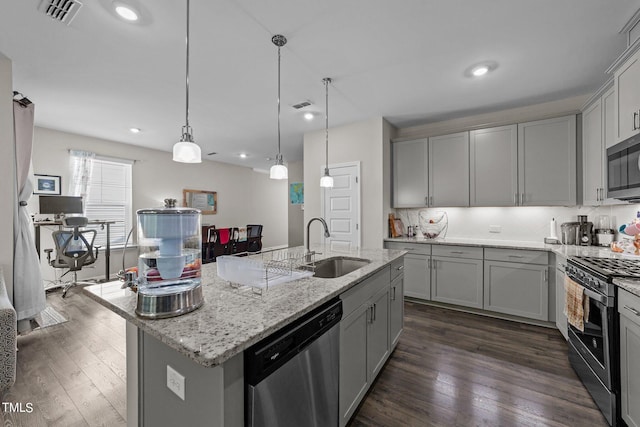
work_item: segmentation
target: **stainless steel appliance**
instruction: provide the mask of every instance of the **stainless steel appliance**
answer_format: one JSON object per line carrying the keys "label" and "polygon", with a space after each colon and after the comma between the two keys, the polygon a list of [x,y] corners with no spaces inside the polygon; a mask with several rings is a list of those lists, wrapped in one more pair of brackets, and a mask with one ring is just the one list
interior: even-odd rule
{"label": "stainless steel appliance", "polygon": [[640,135],[636,135],[607,149],[607,197],[623,200],[633,201],[640,200]]}
{"label": "stainless steel appliance", "polygon": [[578,218],[578,223],[579,221],[577,240],[576,244],[580,245],[585,246],[591,245],[593,241],[593,223],[588,221],[586,215],[579,215]]}
{"label": "stainless steel appliance", "polygon": [[245,351],[244,358],[246,391],[245,408],[245,425],[250,426],[337,426],[339,422],[339,322],[342,316],[342,301],[336,298],[308,314]]}
{"label": "stainless steel appliance", "polygon": [[569,257],[566,268],[566,275],[584,287],[585,295],[589,297],[589,316],[583,332],[568,324],[569,348],[569,359],[572,366],[611,426],[619,425],[620,392],[619,369],[619,326],[617,312],[617,288],[612,282],[615,277],[640,278],[640,263],[631,260],[584,257]]}

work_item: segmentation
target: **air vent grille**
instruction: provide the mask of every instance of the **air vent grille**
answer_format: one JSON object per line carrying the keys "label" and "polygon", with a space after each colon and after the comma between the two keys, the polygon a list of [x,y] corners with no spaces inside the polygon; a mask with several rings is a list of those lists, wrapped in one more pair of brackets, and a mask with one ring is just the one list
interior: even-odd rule
{"label": "air vent grille", "polygon": [[301,109],[309,106],[312,105],[311,102],[307,101],[303,101],[303,102],[298,103],[292,106],[295,109]]}
{"label": "air vent grille", "polygon": [[82,6],[81,2],[77,0],[41,0],[38,10],[51,18],[64,24],[69,25],[75,17]]}

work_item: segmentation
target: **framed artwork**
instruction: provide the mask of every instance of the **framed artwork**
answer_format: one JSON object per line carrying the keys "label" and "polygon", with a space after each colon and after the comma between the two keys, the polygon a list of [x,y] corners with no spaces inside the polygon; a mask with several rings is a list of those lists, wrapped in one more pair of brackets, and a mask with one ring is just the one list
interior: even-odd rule
{"label": "framed artwork", "polygon": [[38,174],[34,174],[35,181],[33,194],[40,195],[61,195],[61,176],[43,175]]}
{"label": "framed artwork", "polygon": [[188,189],[183,189],[183,206],[200,210],[202,215],[209,215],[217,213],[217,193],[218,192]]}
{"label": "framed artwork", "polygon": [[290,183],[290,204],[304,204],[304,183]]}

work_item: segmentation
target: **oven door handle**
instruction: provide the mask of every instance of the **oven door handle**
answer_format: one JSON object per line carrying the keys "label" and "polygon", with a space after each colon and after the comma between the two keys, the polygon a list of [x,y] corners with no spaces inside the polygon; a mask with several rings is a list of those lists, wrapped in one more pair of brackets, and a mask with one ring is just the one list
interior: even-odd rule
{"label": "oven door handle", "polygon": [[584,294],[590,298],[595,300],[603,305],[607,306],[607,297],[590,290],[591,289],[584,288]]}

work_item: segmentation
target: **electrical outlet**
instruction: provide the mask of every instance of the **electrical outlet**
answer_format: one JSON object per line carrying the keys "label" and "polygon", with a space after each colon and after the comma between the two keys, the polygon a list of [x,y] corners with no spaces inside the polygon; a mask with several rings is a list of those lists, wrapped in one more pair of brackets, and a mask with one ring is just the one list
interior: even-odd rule
{"label": "electrical outlet", "polygon": [[503,228],[499,225],[489,225],[489,232],[492,233],[501,233],[502,229]]}
{"label": "electrical outlet", "polygon": [[167,387],[174,393],[183,400],[185,400],[185,377],[172,368],[171,366],[167,365]]}

